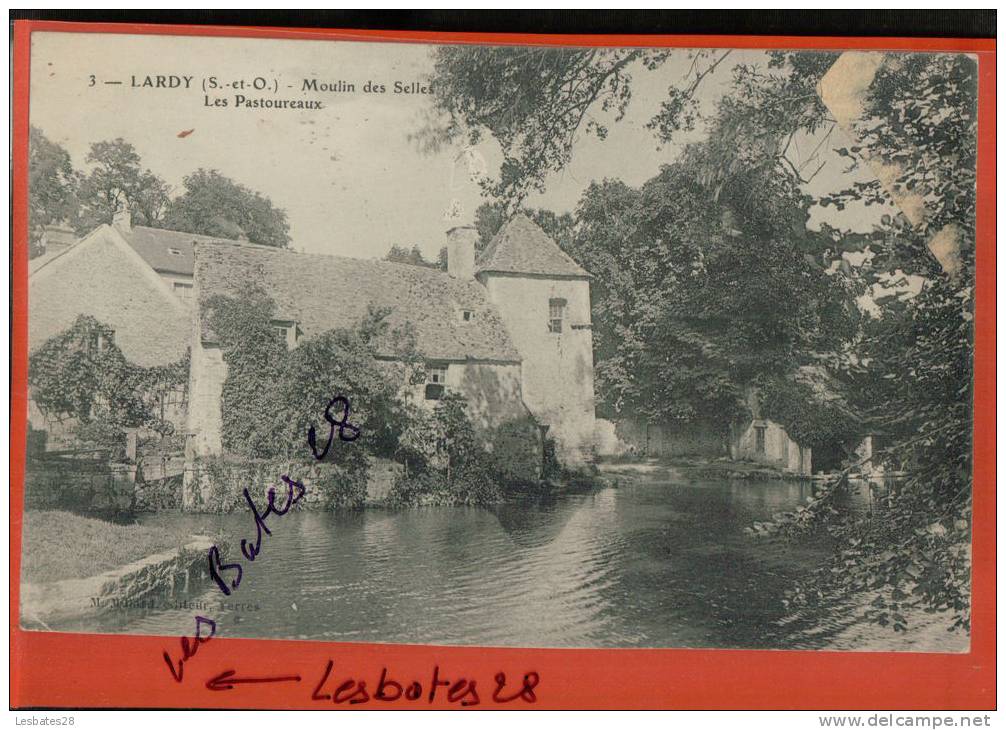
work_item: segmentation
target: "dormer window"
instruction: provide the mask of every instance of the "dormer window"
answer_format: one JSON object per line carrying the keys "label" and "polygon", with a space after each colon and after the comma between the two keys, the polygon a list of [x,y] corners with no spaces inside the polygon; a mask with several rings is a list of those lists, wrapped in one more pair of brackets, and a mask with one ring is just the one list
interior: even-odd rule
{"label": "dormer window", "polygon": [[172,283],[172,288],[175,295],[180,299],[186,302],[191,301],[193,288],[193,284],[186,282],[179,282],[177,281]]}
{"label": "dormer window", "polygon": [[442,398],[445,392],[448,366],[446,363],[432,363],[426,365],[426,375],[425,400],[438,400]]}
{"label": "dormer window", "polygon": [[106,332],[93,332],[87,344],[92,352],[104,352],[110,349],[114,344],[114,330],[109,330]]}
{"label": "dormer window", "polygon": [[471,322],[474,318],[474,311],[469,309],[462,309],[460,313],[461,321],[464,322]]}
{"label": "dormer window", "polygon": [[563,328],[563,322],[566,304],[566,299],[553,298],[549,300],[549,308],[548,331],[551,333],[561,333]]}

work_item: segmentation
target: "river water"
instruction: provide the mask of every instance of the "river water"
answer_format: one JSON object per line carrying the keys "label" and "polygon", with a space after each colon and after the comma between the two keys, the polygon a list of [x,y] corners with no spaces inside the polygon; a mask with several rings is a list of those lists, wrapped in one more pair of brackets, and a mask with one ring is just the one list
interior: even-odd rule
{"label": "river water", "polygon": [[[847,611],[786,619],[783,606],[784,590],[828,558],[827,544],[769,542],[744,535],[744,527],[796,506],[810,496],[810,484],[799,481],[698,480],[666,468],[619,478],[618,485],[537,504],[511,504],[488,508],[438,507],[334,513],[298,513],[271,517],[260,557],[246,566],[240,587],[227,598],[212,584],[167,599],[155,610],[115,610],[60,629],[177,635],[191,633],[195,613],[215,619],[221,636],[405,643],[547,647],[867,648],[843,644],[842,633],[852,621]],[[255,538],[254,520],[247,513],[219,516],[158,513],[140,518],[151,527],[185,527],[193,534],[225,534],[231,545],[224,558],[237,559],[240,537]]]}

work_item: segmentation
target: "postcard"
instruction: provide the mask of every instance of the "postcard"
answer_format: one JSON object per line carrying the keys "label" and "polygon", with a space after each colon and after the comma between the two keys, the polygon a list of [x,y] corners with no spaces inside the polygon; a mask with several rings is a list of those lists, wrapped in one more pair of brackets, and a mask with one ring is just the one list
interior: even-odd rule
{"label": "postcard", "polygon": [[[89,683],[116,679],[95,704],[214,707],[810,706],[828,702],[821,676],[841,676],[841,703],[987,705],[994,668],[994,447],[976,423],[992,424],[994,224],[994,42],[640,37],[638,44],[544,36],[493,42],[476,36],[30,23],[15,36],[14,379],[12,586],[16,704],[87,706]],[[80,683],[55,690],[38,679],[55,662]],[[884,695],[859,688],[878,672],[897,679]],[[733,698],[716,697],[722,678],[747,688]],[[786,688],[770,678],[780,671],[800,677]],[[88,671],[98,645],[106,668]]]}

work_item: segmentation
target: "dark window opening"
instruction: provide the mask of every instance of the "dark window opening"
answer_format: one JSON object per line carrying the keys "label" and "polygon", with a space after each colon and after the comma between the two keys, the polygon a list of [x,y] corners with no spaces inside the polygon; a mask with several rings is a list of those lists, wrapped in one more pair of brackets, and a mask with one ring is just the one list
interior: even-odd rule
{"label": "dark window opening", "polygon": [[561,333],[563,326],[564,312],[566,304],[566,299],[549,299],[549,308],[548,331],[551,333]]}
{"label": "dark window opening", "polygon": [[425,396],[426,400],[439,400],[444,396],[447,376],[447,364],[440,364],[438,365],[427,365],[426,372],[427,380],[425,390]]}
{"label": "dark window opening", "polygon": [[755,445],[756,453],[761,454],[765,454],[766,444],[766,426],[755,426]]}
{"label": "dark window opening", "polygon": [[191,301],[193,286],[191,283],[179,282],[173,282],[173,293],[184,301]]}

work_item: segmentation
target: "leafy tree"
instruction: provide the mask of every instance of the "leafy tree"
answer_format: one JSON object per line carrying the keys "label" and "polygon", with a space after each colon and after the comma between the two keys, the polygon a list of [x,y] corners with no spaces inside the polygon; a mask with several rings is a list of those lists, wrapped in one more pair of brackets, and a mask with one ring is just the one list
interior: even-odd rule
{"label": "leafy tree", "polygon": [[503,486],[521,483],[541,462],[541,455],[534,447],[537,430],[535,423],[512,422],[492,431],[493,454],[488,453],[468,414],[467,402],[461,394],[449,392],[435,406],[432,413],[415,413],[401,433],[399,453],[406,465],[405,474],[393,485],[389,498],[393,503],[417,505],[430,502],[444,504],[491,504],[503,500]]}
{"label": "leafy tree", "polygon": [[[572,237],[575,223],[573,216],[568,213],[558,214],[546,209],[536,209],[524,207],[520,210],[537,224],[547,234],[563,248],[566,248]],[[486,202],[480,205],[475,212],[475,226],[479,236],[476,246],[479,251],[485,249],[502,226],[512,217],[502,204]]]}
{"label": "leafy tree", "polygon": [[447,247],[442,247],[438,253],[437,261],[427,261],[424,257],[418,245],[414,245],[411,249],[396,245],[393,245],[383,259],[387,261],[438,269],[447,271]]}
{"label": "leafy tree", "polygon": [[388,334],[385,312],[374,310],[355,329],[337,329],[312,338],[287,351],[284,338],[271,326],[276,305],[262,290],[253,288],[241,299],[216,295],[205,303],[210,325],[220,339],[228,369],[222,392],[222,438],[225,449],[232,454],[258,458],[301,456],[307,448],[306,435],[312,424],[325,435],[323,415],[332,398],[342,394],[351,401],[351,422],[360,428],[364,436],[350,448],[331,449],[327,458],[345,465],[359,464],[366,454],[392,457],[409,411],[397,399],[398,388],[409,378],[414,343],[407,332],[389,334],[400,351],[401,364],[389,364],[375,359],[373,341]]}
{"label": "leafy tree", "polygon": [[[595,338],[598,348],[599,393],[611,403],[630,402],[637,387],[632,380],[650,358],[653,375],[692,352],[697,376],[691,380],[725,395],[745,366],[745,337],[757,357],[790,357],[828,343],[814,341],[813,329],[826,332],[843,317],[840,309],[793,307],[801,276],[812,284],[810,297],[821,303],[828,288],[879,293],[879,315],[831,354],[831,366],[851,383],[853,398],[883,426],[891,442],[886,457],[909,468],[909,476],[868,519],[840,508],[841,482],[800,512],[799,524],[829,527],[841,546],[834,565],[801,591],[803,598],[829,590],[873,592],[873,619],[904,629],[908,607],[953,610],[961,626],[969,626],[970,463],[976,131],[976,63],[962,54],[888,54],[869,86],[856,146],[834,150],[854,165],[881,165],[900,171],[892,183],[864,182],[816,200],[796,198],[821,169],[835,122],[817,91],[837,53],[770,51],[767,64],[734,64],[722,99],[706,114],[697,92],[730,51],[697,51],[682,82],[673,88],[650,124],[659,145],[674,141],[682,131],[703,128],[706,136],[678,161],[701,191],[663,184],[666,194],[640,208],[643,195],[615,181],[595,182],[581,201],[572,253],[593,274]],[[668,58],[664,52],[453,47],[436,51],[435,100],[442,117],[424,131],[431,145],[457,139],[473,144],[489,133],[500,143],[505,157],[499,177],[483,187],[509,211],[519,207],[528,191],[542,188],[546,175],[567,165],[578,132],[604,133],[604,126],[590,120],[608,110],[617,118],[632,96],[630,70],[657,67]],[[918,195],[924,214],[886,216],[871,235],[851,234],[825,226],[818,235],[805,230],[810,205],[846,206],[854,202],[891,206],[907,195]],[[687,215],[687,201],[703,198],[724,204],[719,231],[712,216]],[[713,338],[706,328],[720,313],[734,315],[746,331],[727,330]],[[923,292],[913,298],[890,290],[907,274],[924,277]],[[842,256],[852,250],[866,253],[866,262],[854,270]],[[800,161],[793,153],[797,141],[817,146]],[[673,236],[675,215],[679,227],[708,237]],[[660,280],[676,292],[659,296],[652,287]],[[773,298],[786,315],[775,318],[766,308]],[[759,346],[771,336],[784,345],[776,351]],[[674,383],[665,396],[683,392]],[[659,342],[674,343],[661,353]],[[680,205],[670,196],[685,194]]]}
{"label": "leafy tree", "polygon": [[418,136],[430,149],[458,140],[475,145],[488,133],[501,145],[504,156],[499,180],[485,180],[486,195],[501,202],[508,213],[516,211],[530,190],[542,190],[547,172],[563,168],[568,162],[577,131],[583,126],[587,132],[603,138],[609,130],[600,115],[587,114],[594,108],[618,121],[623,116],[631,95],[631,70],[634,65],[654,69],[669,58],[670,51],[647,49],[556,49],[524,47],[457,46],[439,46],[434,52],[434,103],[441,116],[432,120]]}
{"label": "leafy tree", "polygon": [[[696,179],[694,163],[686,156],[685,161],[666,167],[637,191],[616,180],[589,185],[577,209],[577,229],[567,251],[593,274],[592,303],[598,396],[610,412],[635,412],[653,419],[692,422],[714,415],[713,421],[723,430],[744,412],[742,392],[762,374],[791,372],[818,352],[837,348],[854,331],[855,311],[850,294],[838,280],[802,256],[803,238],[793,234],[793,220],[805,218],[806,201],[797,192],[756,185],[756,199],[728,188],[717,199]],[[779,297],[780,291],[802,291],[799,297]],[[762,211],[756,216],[745,214],[746,207]]]}
{"label": "leafy tree", "polygon": [[[958,626],[970,628],[970,558],[972,474],[973,324],[977,66],[971,58],[950,54],[912,54],[884,64],[869,88],[860,147],[846,152],[858,165],[868,161],[899,166],[901,172],[889,190],[874,182],[855,185],[830,199],[835,204],[861,199],[890,203],[892,193],[919,192],[926,202],[924,219],[911,221],[904,216],[886,217],[867,245],[871,257],[865,271],[887,294],[878,298],[879,315],[866,324],[858,350],[862,357],[848,368],[860,405],[882,431],[887,444],[880,456],[890,466],[907,470],[906,479],[886,496],[883,507],[865,519],[842,512],[836,520],[831,510],[848,485],[841,480],[811,514],[826,522],[842,546],[835,571],[822,574],[817,588],[876,592],[870,615],[878,622],[904,630],[910,610],[923,608],[953,611]],[[902,272],[923,276],[922,292],[913,297],[890,291],[891,275]],[[956,246],[951,265],[945,266],[928,248],[935,236],[951,230]],[[797,597],[814,597],[811,589]]]}
{"label": "leafy tree", "polygon": [[46,225],[73,220],[76,216],[77,210],[76,189],[78,181],[68,152],[61,146],[49,140],[38,127],[31,126],[29,140],[29,256],[33,258],[43,252],[38,246]]}
{"label": "leafy tree", "polygon": [[[871,235],[853,235],[827,229],[814,255],[825,264],[835,261],[846,251],[863,251],[867,260],[851,274],[875,294],[876,316],[865,321],[845,357],[836,358],[831,365],[850,383],[852,399],[882,433],[887,445],[878,457],[890,467],[904,469],[908,475],[886,494],[879,507],[866,516],[842,508],[850,485],[843,475],[794,516],[798,528],[827,527],[839,548],[833,565],[793,592],[797,605],[824,596],[866,594],[873,599],[868,615],[881,624],[903,631],[917,609],[953,611],[957,626],[970,627],[970,528],[972,477],[971,457],[973,369],[973,317],[977,67],[972,59],[959,54],[904,54],[885,58],[866,92],[864,113],[856,125],[858,144],[835,151],[853,165],[899,171],[891,183],[872,178],[814,202],[841,208],[855,202],[894,208],[910,194],[922,201],[921,212],[883,216]],[[737,70],[733,90],[749,108],[739,117],[733,113],[733,99],[719,107],[710,138],[725,152],[712,160],[706,178],[719,183],[730,180],[731,149],[748,150],[760,127],[745,130],[741,117],[764,113],[765,124],[787,136],[835,124],[815,94],[810,94],[827,70],[827,59],[803,54],[772,54],[779,73],[764,77]],[[802,183],[802,172],[777,156],[787,143],[775,141],[759,158],[783,177]],[[915,296],[901,288],[907,274],[920,277],[922,292]]]}
{"label": "leafy tree", "polygon": [[236,182],[217,171],[201,169],[183,178],[184,192],[167,204],[160,227],[192,233],[229,238],[244,236],[251,242],[266,246],[285,247],[290,243],[289,228],[286,213],[273,205],[270,199]]}
{"label": "leafy tree", "polygon": [[116,212],[129,206],[134,224],[156,226],[160,220],[168,201],[168,185],[148,169],[142,168],[140,158],[133,146],[121,138],[110,141],[97,142],[91,145],[86,161],[92,167],[89,173],[81,179],[78,190],[80,206],[79,216],[73,225],[79,235],[86,234],[99,225],[111,223]]}

